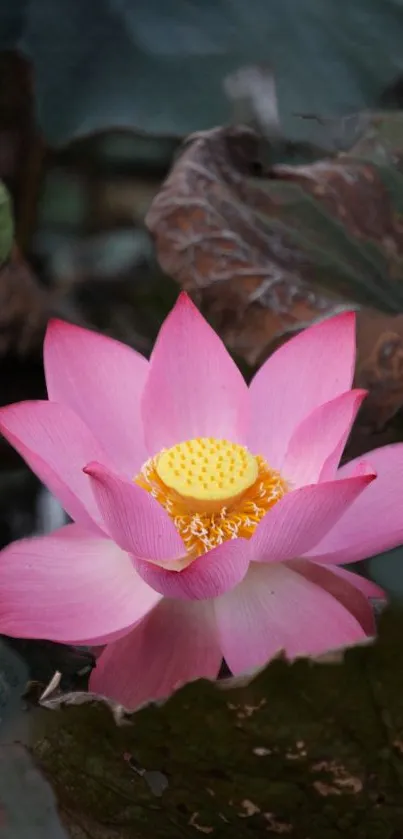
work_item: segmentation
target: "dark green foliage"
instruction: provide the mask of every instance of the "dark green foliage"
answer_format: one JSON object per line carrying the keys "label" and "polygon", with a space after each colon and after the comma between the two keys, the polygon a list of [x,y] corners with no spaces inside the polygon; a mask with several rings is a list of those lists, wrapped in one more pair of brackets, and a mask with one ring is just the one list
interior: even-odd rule
{"label": "dark green foliage", "polygon": [[[195,836],[201,832],[218,838],[274,835],[281,833],[295,839],[397,839],[403,826],[403,614],[390,612],[381,621],[380,640],[376,646],[349,651],[343,664],[274,663],[248,687],[224,692],[205,681],[185,687],[161,708],[149,707],[132,716],[132,725],[116,726],[109,708],[93,703],[45,713],[34,752],[56,789],[61,807],[69,824],[85,829],[85,839],[133,839]],[[157,798],[138,769],[134,771],[128,759],[130,754],[139,765],[166,775],[168,788]]]}
{"label": "dark green foliage", "polygon": [[18,652],[9,647],[0,635],[0,738],[4,734],[8,721],[21,711],[21,696],[25,689],[28,679],[28,668],[25,662]]}
{"label": "dark green foliage", "polygon": [[10,197],[4,185],[0,181],[0,267],[8,260],[12,248],[14,233],[14,226],[11,207]]}
{"label": "dark green foliage", "polygon": [[302,113],[331,116],[378,105],[383,89],[390,87],[403,70],[402,48],[403,10],[402,0],[285,0],[276,3],[260,0],[115,0],[2,0],[0,11],[0,46],[8,48],[13,44],[24,51],[34,64],[40,121],[50,141],[58,143],[97,130],[117,126],[133,128],[152,133],[180,135],[228,121],[232,110],[223,90],[223,78],[244,65],[269,62],[275,70],[281,112],[287,136],[302,139],[311,137],[316,125],[297,116]]}
{"label": "dark green foliage", "polygon": [[0,839],[67,839],[67,836],[59,820],[52,791],[47,783],[35,766],[28,752],[18,744],[0,746]]}

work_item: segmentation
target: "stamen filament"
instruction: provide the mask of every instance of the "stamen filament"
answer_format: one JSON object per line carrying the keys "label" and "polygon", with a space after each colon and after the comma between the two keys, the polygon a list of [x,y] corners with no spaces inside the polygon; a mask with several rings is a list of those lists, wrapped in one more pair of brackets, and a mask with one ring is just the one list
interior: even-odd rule
{"label": "stamen filament", "polygon": [[182,538],[188,554],[194,558],[208,551],[230,539],[251,537],[257,525],[268,511],[287,492],[287,485],[278,472],[271,469],[262,457],[253,455],[245,448],[227,441],[210,438],[197,438],[163,451],[145,463],[140,474],[135,479],[136,483],[151,494],[166,510]]}

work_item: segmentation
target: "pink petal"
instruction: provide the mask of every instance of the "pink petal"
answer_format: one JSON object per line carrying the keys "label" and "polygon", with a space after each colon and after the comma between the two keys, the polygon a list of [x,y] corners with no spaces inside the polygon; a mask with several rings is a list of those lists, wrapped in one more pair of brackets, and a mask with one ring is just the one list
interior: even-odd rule
{"label": "pink petal", "polygon": [[[395,547],[403,543],[403,444],[395,444],[369,452],[365,457],[377,472],[377,479],[345,512],[335,527],[322,537],[320,542],[309,549],[309,557],[321,562],[333,564],[346,564],[366,558]],[[340,468],[338,475],[344,478],[353,473],[362,462],[361,457]]]}
{"label": "pink petal", "polygon": [[374,613],[367,597],[361,589],[359,583],[355,584],[356,575],[351,573],[347,576],[342,576],[335,573],[332,567],[327,567],[305,560],[296,560],[286,565],[301,575],[305,578],[325,590],[339,601],[343,607],[354,616],[368,636],[374,636],[376,631]]}
{"label": "pink petal", "polygon": [[160,561],[174,559],[184,555],[185,547],[172,521],[162,506],[136,484],[116,475],[98,463],[92,462],[85,467],[84,472],[89,476],[95,498],[101,514],[104,528],[113,540],[124,550],[139,557]]}
{"label": "pink petal", "polygon": [[[376,599],[387,600],[387,594],[379,585],[364,577],[339,566],[335,566],[331,565],[326,567],[334,574],[349,582],[369,599]],[[310,564],[313,564],[313,560],[309,560]]]}
{"label": "pink petal", "polygon": [[167,570],[146,561],[139,560],[133,556],[135,568],[145,581],[157,591],[163,594],[167,597],[179,599],[201,600],[217,597],[237,585],[244,577],[249,566],[250,552],[250,541],[240,538],[226,542],[196,559],[186,567],[179,571]]}
{"label": "pink petal", "polygon": [[339,602],[326,591],[284,565],[277,564],[263,565],[253,564],[241,585],[215,601],[216,618],[223,655],[232,673],[236,675],[264,665],[269,660],[282,651],[291,659],[302,656],[314,656],[361,641],[367,636],[359,623]]}
{"label": "pink petal", "polygon": [[[95,657],[100,654],[107,644],[114,642],[122,638],[132,631],[139,621],[135,619],[130,622],[130,624],[120,629],[102,634],[93,638],[65,639],[63,643],[70,645],[81,646],[91,646],[91,652]],[[153,602],[149,608],[153,608],[154,603]],[[111,540],[105,540],[109,542]]]}
{"label": "pink petal", "polygon": [[368,391],[354,390],[343,394],[317,408],[302,421],[292,436],[286,455],[282,472],[284,477],[291,482],[293,487],[297,487],[323,480],[332,480],[335,475],[340,459],[359,408]]}
{"label": "pink petal", "polygon": [[213,436],[219,438],[227,438],[234,442],[242,442],[248,402],[248,391],[242,376],[219,337],[208,324],[186,294],[182,293],[173,309],[162,326],[151,358],[149,375],[145,388],[143,402],[143,413],[146,441],[151,455],[182,441],[202,436]]}
{"label": "pink petal", "polygon": [[371,471],[354,477],[302,487],[284,496],[265,516],[257,527],[251,539],[253,559],[260,562],[277,562],[295,558],[311,550],[336,523],[353,502],[369,485],[377,476]]}
{"label": "pink petal", "polygon": [[256,374],[250,386],[251,410],[251,424],[249,446],[254,453],[263,455],[273,468],[281,469],[286,451],[295,429],[314,409],[340,395],[351,388],[354,370],[355,354],[355,316],[353,312],[345,312],[306,329],[277,350],[265,363]]}
{"label": "pink petal", "polygon": [[88,426],[109,455],[109,460],[126,474],[132,475],[138,471],[147,458],[143,436],[140,403],[148,371],[148,362],[138,353],[122,343],[91,331],[59,320],[52,320],[48,326],[44,349],[44,361],[49,400],[69,405]]}
{"label": "pink petal", "polygon": [[132,710],[150,700],[166,698],[182,684],[200,678],[216,678],[220,668],[221,654],[217,641],[212,603],[191,603],[163,600],[132,632],[123,639],[107,647],[98,660],[90,681],[90,689],[117,701]]}
{"label": "pink petal", "polygon": [[100,522],[100,515],[94,498],[89,480],[82,470],[89,460],[105,460],[105,455],[100,446],[83,422],[69,407],[46,401],[29,401],[10,405],[0,409],[0,430],[7,440],[19,453],[39,478],[59,500],[69,515],[78,522],[89,527],[95,522]]}
{"label": "pink petal", "polygon": [[61,642],[93,644],[130,627],[147,613],[161,599],[141,579],[135,572],[129,557],[110,541],[96,536],[72,523],[48,536],[18,541],[3,550],[0,562],[0,632],[10,636],[48,639]]}

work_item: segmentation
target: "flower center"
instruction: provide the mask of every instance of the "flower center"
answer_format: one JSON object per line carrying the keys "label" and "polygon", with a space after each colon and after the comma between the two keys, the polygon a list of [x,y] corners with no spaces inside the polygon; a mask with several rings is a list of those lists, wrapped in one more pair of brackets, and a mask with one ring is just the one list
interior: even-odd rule
{"label": "flower center", "polygon": [[156,463],[157,474],[166,487],[173,490],[189,502],[193,508],[198,507],[212,511],[218,511],[225,505],[232,502],[242,494],[256,481],[258,473],[257,460],[242,446],[223,440],[217,440],[213,438],[199,438],[181,443],[161,453],[158,457]]}
{"label": "flower center", "polygon": [[140,474],[134,479],[136,483],[151,494],[164,508],[172,519],[185,544],[189,557],[195,558],[227,540],[239,537],[250,538],[257,525],[266,513],[287,491],[287,485],[279,473],[269,467],[262,457],[253,455],[244,447],[226,440],[211,438],[196,438],[176,445],[148,460],[144,465]]}

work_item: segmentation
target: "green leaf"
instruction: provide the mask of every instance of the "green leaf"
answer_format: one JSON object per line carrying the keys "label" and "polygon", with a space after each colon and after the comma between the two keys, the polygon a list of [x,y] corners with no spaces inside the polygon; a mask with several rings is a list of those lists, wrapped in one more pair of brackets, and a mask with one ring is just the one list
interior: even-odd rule
{"label": "green leaf", "polygon": [[14,229],[12,213],[11,202],[8,192],[4,184],[0,182],[0,266],[4,264],[8,259],[10,255],[13,243],[14,233]]}
{"label": "green leaf", "polygon": [[5,639],[0,636],[0,731],[3,738],[7,728],[8,724],[12,719],[21,714],[21,696],[25,690],[29,677],[28,668],[22,657],[14,650],[9,647]]}
{"label": "green leaf", "polygon": [[312,122],[298,117],[303,113],[331,116],[378,105],[382,91],[403,71],[401,37],[403,22],[403,0],[305,0],[271,3],[266,0],[143,0],[99,0],[95,3],[69,0],[3,0],[0,12],[1,45],[9,47],[11,40],[33,60],[38,100],[38,115],[49,140],[55,143],[114,126],[128,127],[160,135],[179,135],[225,123],[231,116],[231,107],[222,85],[227,75],[247,65],[268,62],[273,66],[277,83],[280,113],[287,137],[306,140],[312,133]]}
{"label": "green leaf", "polygon": [[[382,617],[378,644],[349,650],[342,665],[299,661],[291,666],[276,660],[247,687],[221,691],[209,682],[196,682],[179,691],[163,707],[149,706],[129,718],[132,724],[116,726],[109,707],[95,702],[62,708],[40,719],[34,755],[52,780],[62,812],[67,813],[72,835],[79,825],[91,839],[108,836],[172,839],[204,833],[217,837],[273,836],[281,833],[294,839],[397,839],[403,823],[403,663],[402,659],[403,613],[391,610]],[[155,788],[155,772],[167,778],[168,786]]]}
{"label": "green leaf", "polygon": [[29,753],[20,744],[0,745],[0,834],[3,839],[68,839],[65,831],[61,824],[56,810],[54,797],[50,786],[35,766]]}
{"label": "green leaf", "polygon": [[403,601],[403,545],[391,550],[377,555],[361,563],[363,572],[365,569],[365,575],[383,587],[392,600]]}

